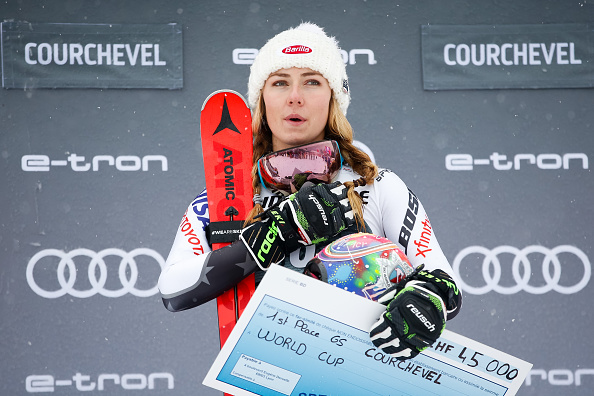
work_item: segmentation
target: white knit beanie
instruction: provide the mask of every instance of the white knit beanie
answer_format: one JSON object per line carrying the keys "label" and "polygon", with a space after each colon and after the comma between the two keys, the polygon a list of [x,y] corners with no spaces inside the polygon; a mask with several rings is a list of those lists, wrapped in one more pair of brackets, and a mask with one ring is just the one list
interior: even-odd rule
{"label": "white knit beanie", "polygon": [[289,29],[278,34],[269,40],[260,50],[251,67],[248,85],[248,103],[252,109],[256,108],[263,87],[270,74],[278,70],[294,67],[299,68],[309,68],[322,74],[328,82],[339,104],[341,111],[346,115],[350,100],[350,95],[345,65],[336,39],[326,35],[323,29],[313,23],[305,22],[295,28]]}

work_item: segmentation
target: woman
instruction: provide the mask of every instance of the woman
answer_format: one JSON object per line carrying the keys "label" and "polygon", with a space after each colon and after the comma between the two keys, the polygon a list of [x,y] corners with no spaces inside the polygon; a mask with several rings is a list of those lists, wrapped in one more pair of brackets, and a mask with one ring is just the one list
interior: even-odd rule
{"label": "woman", "polygon": [[[364,231],[383,236],[400,244],[415,268],[425,265],[426,271],[419,271],[385,295],[384,301],[390,303],[386,312],[372,330],[372,341],[386,352],[403,359],[413,356],[436,340],[445,325],[445,320],[454,317],[460,307],[461,297],[451,277],[452,270],[436,239],[430,223],[419,200],[394,173],[387,169],[378,170],[366,154],[352,145],[353,131],[345,116],[350,100],[347,74],[337,42],[316,25],[306,23],[280,33],[264,44],[252,65],[248,85],[248,102],[253,111],[254,159],[252,174],[255,202],[239,241],[211,253],[206,245],[204,255],[197,256],[180,229],[189,222],[201,241],[206,239],[205,227],[210,223],[203,191],[188,209],[158,283],[166,307],[173,311],[191,308],[218,296],[255,270],[257,282],[270,264],[277,263],[301,272],[316,251],[343,234]],[[324,169],[295,169],[299,167],[316,167],[321,162],[327,163]],[[438,324],[429,330],[428,321]],[[403,308],[412,304],[414,310]]]}

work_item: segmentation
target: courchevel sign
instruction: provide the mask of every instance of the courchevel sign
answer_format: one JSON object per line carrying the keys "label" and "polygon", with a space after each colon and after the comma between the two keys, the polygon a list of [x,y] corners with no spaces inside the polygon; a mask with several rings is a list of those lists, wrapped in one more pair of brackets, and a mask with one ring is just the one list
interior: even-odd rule
{"label": "courchevel sign", "polygon": [[175,23],[155,25],[129,24],[33,23],[23,22],[2,22],[1,26],[2,46],[2,84],[4,88],[153,88],[178,89],[183,87],[183,67],[182,30],[180,25]]}
{"label": "courchevel sign", "polygon": [[591,43],[594,38],[594,32],[585,24],[543,24],[539,25],[422,25],[423,84],[425,90],[456,89],[545,88],[573,88],[592,87],[594,83],[594,62]]}

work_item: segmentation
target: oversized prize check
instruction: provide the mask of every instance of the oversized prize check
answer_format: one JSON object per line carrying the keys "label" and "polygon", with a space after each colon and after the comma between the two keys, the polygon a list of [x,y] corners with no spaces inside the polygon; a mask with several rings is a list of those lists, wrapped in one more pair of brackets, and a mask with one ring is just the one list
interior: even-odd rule
{"label": "oversized prize check", "polygon": [[382,352],[371,343],[368,332],[372,324],[378,320],[385,306],[277,265],[273,265],[269,269],[205,378],[202,384],[233,395],[352,396],[376,395],[383,396],[410,395],[420,396],[477,395],[515,395],[531,368],[532,364],[447,330],[434,345],[412,360],[400,361]]}

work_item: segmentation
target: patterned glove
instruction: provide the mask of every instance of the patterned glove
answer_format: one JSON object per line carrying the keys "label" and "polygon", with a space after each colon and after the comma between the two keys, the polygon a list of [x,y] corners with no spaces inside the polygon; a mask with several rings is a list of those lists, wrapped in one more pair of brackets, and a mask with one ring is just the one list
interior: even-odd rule
{"label": "patterned glove", "polygon": [[448,311],[452,312],[451,317],[455,316],[461,304],[461,295],[452,279],[444,271],[438,270],[430,272],[422,271],[422,266],[418,266],[414,273],[398,284],[389,289],[377,300],[381,303],[388,303],[386,311],[370,330],[371,339],[374,345],[389,354],[401,360],[412,358],[434,343],[439,337],[445,328],[446,320],[449,316]]}
{"label": "patterned glove", "polygon": [[263,269],[267,268],[270,264],[282,261],[287,253],[292,252],[301,246],[324,242],[342,231],[354,223],[354,215],[347,197],[347,189],[340,181],[330,184],[319,184],[315,186],[302,187],[297,193],[291,195],[275,207],[269,209],[260,215],[262,221],[254,223],[242,230],[240,237],[259,266]]}
{"label": "patterned glove", "polygon": [[326,241],[339,233],[355,222],[353,212],[347,197],[347,189],[340,181],[330,184],[319,184],[315,186],[304,187],[298,192],[293,194],[279,205],[280,209],[294,224],[299,235],[299,243],[303,245],[315,244]]}

